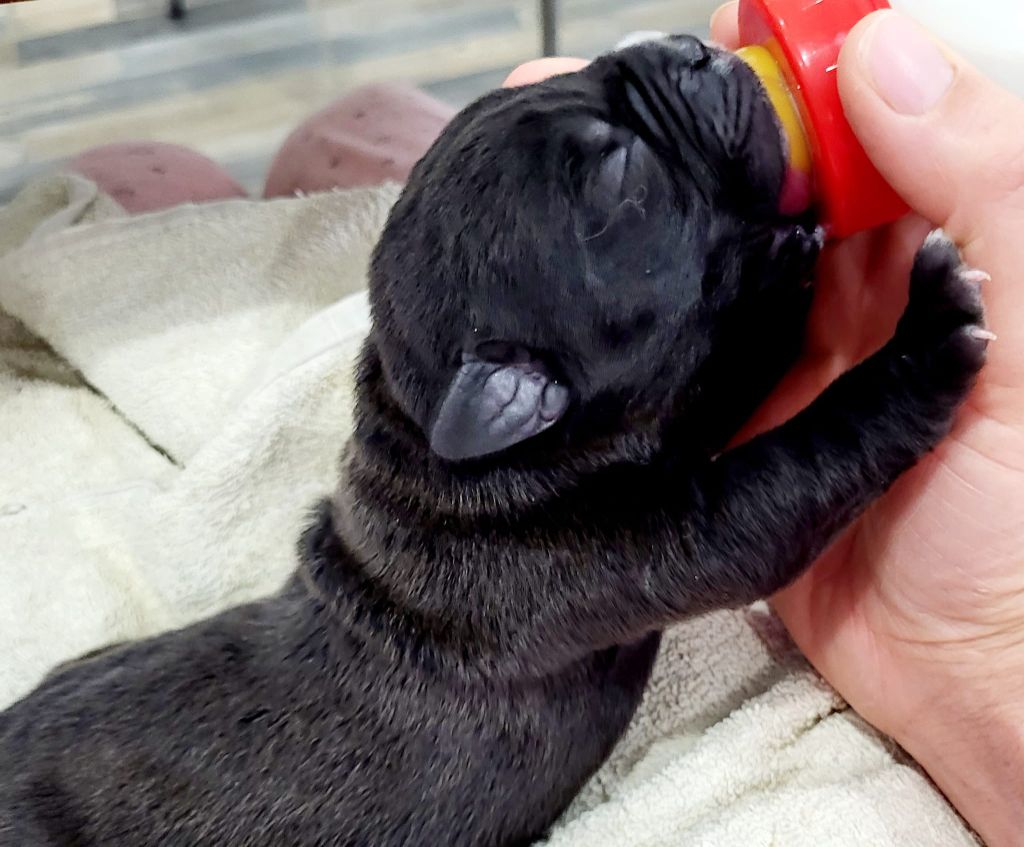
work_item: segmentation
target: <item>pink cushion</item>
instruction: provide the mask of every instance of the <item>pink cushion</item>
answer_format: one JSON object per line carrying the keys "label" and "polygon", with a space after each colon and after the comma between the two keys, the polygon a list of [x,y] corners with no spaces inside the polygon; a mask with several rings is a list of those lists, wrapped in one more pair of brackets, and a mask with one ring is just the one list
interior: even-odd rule
{"label": "pink cushion", "polygon": [[137,213],[167,208],[184,203],[197,203],[246,196],[246,192],[231,176],[212,160],[188,148],[173,144],[154,142],[118,142],[90,149],[69,162],[69,169],[95,181],[103,191],[112,197],[127,211]]}
{"label": "pink cushion", "polygon": [[410,86],[388,83],[365,86],[338,100],[310,118],[289,136],[270,167],[264,192],[265,197],[290,196],[300,191],[310,193],[345,187],[373,185],[389,180],[404,182],[413,166],[436,138],[455,112],[453,108]]}

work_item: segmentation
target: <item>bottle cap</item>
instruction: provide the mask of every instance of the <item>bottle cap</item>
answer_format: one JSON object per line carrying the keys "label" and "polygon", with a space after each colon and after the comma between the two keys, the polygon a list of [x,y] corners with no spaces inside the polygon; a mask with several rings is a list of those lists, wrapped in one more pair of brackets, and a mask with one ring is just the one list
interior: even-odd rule
{"label": "bottle cap", "polygon": [[739,0],[739,32],[741,44],[763,48],[777,65],[799,114],[802,133],[795,132],[784,108],[780,111],[778,92],[773,93],[764,59],[748,50],[739,54],[757,70],[778,113],[789,144],[790,172],[799,177],[800,170],[794,167],[794,138],[806,137],[813,165],[813,191],[829,236],[839,238],[898,219],[908,212],[908,207],[878,173],[861,146],[844,115],[838,89],[837,74],[839,52],[846,37],[856,23],[875,10],[891,8],[884,0]]}

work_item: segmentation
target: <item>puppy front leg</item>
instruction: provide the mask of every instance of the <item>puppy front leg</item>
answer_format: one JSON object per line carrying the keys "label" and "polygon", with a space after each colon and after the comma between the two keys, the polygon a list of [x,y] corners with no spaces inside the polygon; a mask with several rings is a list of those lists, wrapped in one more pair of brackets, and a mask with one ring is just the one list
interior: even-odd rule
{"label": "puppy front leg", "polygon": [[984,330],[978,275],[965,269],[954,245],[939,234],[930,237],[918,255],[912,275],[910,301],[894,337],[881,351],[839,379],[803,412],[779,428],[725,454],[697,479],[695,489],[703,500],[695,518],[693,551],[696,558],[685,585],[677,583],[664,600],[675,612],[691,612],[696,607],[740,604],[774,593],[798,577],[832,539],[950,431],[955,414],[982,365],[990,335]]}
{"label": "puppy front leg", "polygon": [[[582,519],[581,531],[560,539],[560,547],[574,551],[571,560],[588,562],[586,569],[551,568],[546,572],[551,582],[535,594],[544,602],[527,605],[533,634],[517,655],[543,658],[543,670],[592,649],[631,642],[685,617],[717,608],[740,606],[774,593],[794,581],[838,534],[949,431],[956,412],[983,363],[990,334],[984,331],[978,276],[963,268],[955,246],[933,235],[919,253],[912,276],[910,301],[893,338],[882,350],[837,380],[810,406],[787,423],[727,453],[691,475],[664,469],[640,481],[630,480],[615,488]],[[621,491],[634,492],[623,502]]]}

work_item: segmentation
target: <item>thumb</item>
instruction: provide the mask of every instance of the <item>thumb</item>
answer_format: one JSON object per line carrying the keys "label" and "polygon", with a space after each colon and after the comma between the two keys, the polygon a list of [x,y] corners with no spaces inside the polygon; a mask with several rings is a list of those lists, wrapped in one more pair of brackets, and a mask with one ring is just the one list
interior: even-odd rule
{"label": "thumb", "polygon": [[585,59],[566,57],[549,57],[534,60],[521,64],[512,70],[503,83],[502,87],[511,88],[534,84],[552,76],[576,72],[589,64]]}
{"label": "thumb", "polygon": [[935,41],[913,21],[895,12],[883,11],[866,18],[849,35],[839,61],[839,87],[847,117],[865,149],[882,174],[916,212],[944,228],[962,247],[1001,237],[1000,233],[1016,230],[1015,247],[1024,218],[1024,101],[990,81],[963,59]]}

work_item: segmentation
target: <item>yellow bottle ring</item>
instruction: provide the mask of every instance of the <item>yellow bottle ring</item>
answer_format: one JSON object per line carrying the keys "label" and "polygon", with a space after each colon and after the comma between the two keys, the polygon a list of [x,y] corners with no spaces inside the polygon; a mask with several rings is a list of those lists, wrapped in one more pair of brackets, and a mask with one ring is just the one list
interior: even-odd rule
{"label": "yellow bottle ring", "polygon": [[808,140],[798,110],[787,85],[781,69],[767,48],[760,46],[747,46],[736,50],[737,55],[751,68],[761,81],[779,120],[788,148],[789,167],[804,174],[811,174],[812,159]]}

